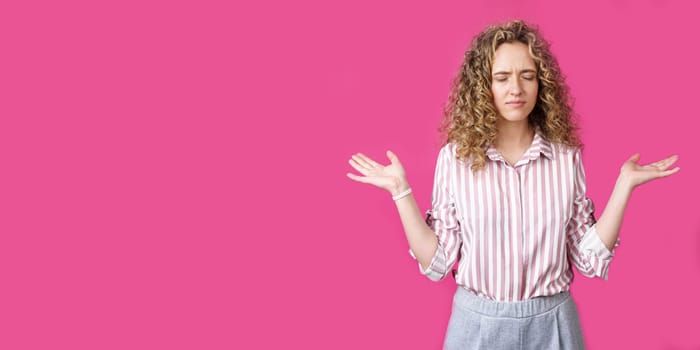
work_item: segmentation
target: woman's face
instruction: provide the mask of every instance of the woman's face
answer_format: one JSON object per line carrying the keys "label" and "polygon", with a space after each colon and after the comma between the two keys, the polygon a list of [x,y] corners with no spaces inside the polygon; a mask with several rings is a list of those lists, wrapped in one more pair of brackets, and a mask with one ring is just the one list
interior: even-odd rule
{"label": "woman's face", "polygon": [[496,50],[492,68],[492,80],[491,89],[494,99],[495,106],[499,114],[499,122],[510,121],[514,122],[526,120],[533,109],[537,100],[538,88],[537,71],[533,60],[529,54],[527,45],[520,42],[502,43]]}

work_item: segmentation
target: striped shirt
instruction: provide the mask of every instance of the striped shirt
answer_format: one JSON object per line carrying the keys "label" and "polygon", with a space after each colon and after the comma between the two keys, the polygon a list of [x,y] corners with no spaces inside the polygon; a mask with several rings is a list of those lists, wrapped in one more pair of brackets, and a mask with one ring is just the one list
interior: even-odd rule
{"label": "striped shirt", "polygon": [[[438,237],[438,248],[426,271],[419,263],[419,271],[433,281],[443,280],[457,261],[457,268],[451,272],[457,284],[480,296],[496,301],[518,301],[567,291],[574,277],[572,263],[586,277],[607,279],[608,268],[615,251],[608,250],[596,232],[593,202],[586,195],[585,175],[580,149],[546,141],[538,127],[531,145],[514,166],[508,164],[498,150],[492,146],[487,150],[485,168],[475,173],[471,171],[468,161],[456,160],[456,145],[450,143],[441,148],[438,155],[432,198],[432,208],[426,212],[426,222]],[[614,246],[619,246],[619,238]]]}

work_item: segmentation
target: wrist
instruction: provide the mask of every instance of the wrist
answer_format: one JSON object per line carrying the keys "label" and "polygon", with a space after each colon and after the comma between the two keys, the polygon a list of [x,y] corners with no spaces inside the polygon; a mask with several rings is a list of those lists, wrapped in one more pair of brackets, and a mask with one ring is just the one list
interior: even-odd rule
{"label": "wrist", "polygon": [[412,192],[411,188],[408,188],[408,189],[396,195],[393,195],[392,198],[395,202],[407,196]]}
{"label": "wrist", "polygon": [[408,183],[405,178],[399,178],[396,182],[394,186],[390,189],[391,196],[395,196],[409,189],[410,187]]}
{"label": "wrist", "polygon": [[616,182],[616,187],[618,187],[626,191],[630,192],[636,187],[629,178],[623,174],[620,174]]}

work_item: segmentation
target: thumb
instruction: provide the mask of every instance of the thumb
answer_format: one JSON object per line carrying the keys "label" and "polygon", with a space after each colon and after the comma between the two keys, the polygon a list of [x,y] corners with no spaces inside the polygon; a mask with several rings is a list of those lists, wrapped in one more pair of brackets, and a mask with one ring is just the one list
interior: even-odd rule
{"label": "thumb", "polygon": [[631,162],[637,163],[640,158],[640,153],[637,153],[635,154],[628,159],[628,161],[633,161]]}
{"label": "thumb", "polygon": [[390,160],[393,163],[391,164],[396,163],[400,164],[400,162],[398,159],[398,158],[392,151],[388,150],[387,149],[386,155],[387,153],[387,156]]}

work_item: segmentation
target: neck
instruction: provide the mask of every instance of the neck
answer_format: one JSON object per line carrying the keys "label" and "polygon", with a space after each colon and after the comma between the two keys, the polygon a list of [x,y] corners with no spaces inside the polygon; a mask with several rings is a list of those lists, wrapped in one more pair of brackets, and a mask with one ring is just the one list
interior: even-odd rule
{"label": "neck", "polygon": [[516,122],[502,121],[497,124],[498,132],[495,142],[495,147],[501,150],[527,149],[531,144],[533,140],[535,132],[529,125],[527,119],[522,121]]}

